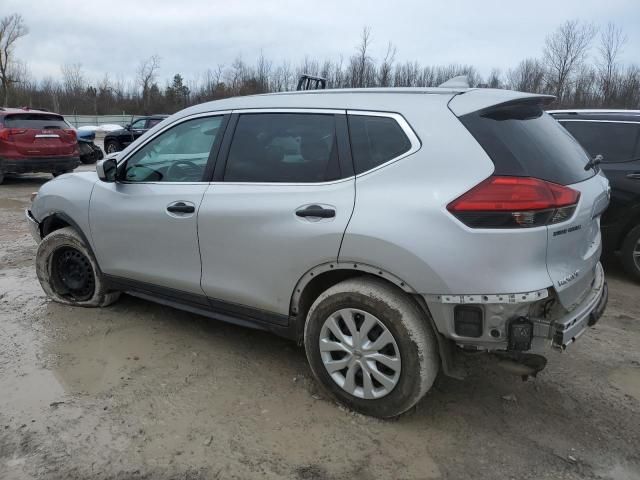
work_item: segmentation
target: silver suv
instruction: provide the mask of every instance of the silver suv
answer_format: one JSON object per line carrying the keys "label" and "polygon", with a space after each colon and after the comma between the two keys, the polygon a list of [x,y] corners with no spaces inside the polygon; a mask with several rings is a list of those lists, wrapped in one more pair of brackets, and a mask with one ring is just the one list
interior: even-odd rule
{"label": "silver suv", "polygon": [[600,317],[608,296],[601,263],[600,215],[608,204],[608,182],[573,138],[541,108],[553,97],[500,90],[457,88],[419,88],[314,91],[234,98],[193,106],[166,119],[122,151],[98,164],[97,171],[64,175],[43,185],[27,214],[38,247],[36,272],[45,292],[57,302],[86,307],[108,306],[123,292],[232,323],[271,331],[304,345],[312,371],[322,386],[350,408],[378,417],[393,417],[412,407],[429,390],[440,368],[447,375],[460,373],[455,359],[461,350],[493,351],[524,367],[525,376],[532,353],[549,346],[564,349]]}

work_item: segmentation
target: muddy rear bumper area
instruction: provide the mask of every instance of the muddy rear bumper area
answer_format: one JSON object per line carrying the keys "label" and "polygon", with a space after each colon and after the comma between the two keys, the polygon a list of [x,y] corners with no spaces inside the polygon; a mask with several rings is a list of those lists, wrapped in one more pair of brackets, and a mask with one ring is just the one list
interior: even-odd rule
{"label": "muddy rear bumper area", "polygon": [[553,330],[552,342],[554,347],[563,349],[576,340],[589,327],[594,325],[601,317],[606,307],[608,299],[608,289],[602,266],[599,262],[596,266],[595,277],[590,292],[580,304],[573,310],[562,318],[554,322],[551,327]]}
{"label": "muddy rear bumper area", "polygon": [[77,155],[73,157],[57,157],[35,158],[14,159],[0,158],[0,172],[5,173],[25,173],[38,172],[51,173],[67,171],[71,171],[80,165],[80,159]]}

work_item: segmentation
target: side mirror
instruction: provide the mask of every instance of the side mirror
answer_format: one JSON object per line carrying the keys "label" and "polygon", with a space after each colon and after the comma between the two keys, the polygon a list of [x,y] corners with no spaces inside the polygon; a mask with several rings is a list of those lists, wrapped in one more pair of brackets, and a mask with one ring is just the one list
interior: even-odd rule
{"label": "side mirror", "polygon": [[131,130],[131,124],[126,124],[124,127],[125,130]]}
{"label": "side mirror", "polygon": [[116,178],[117,166],[117,162],[115,158],[107,158],[100,161],[96,164],[96,171],[100,180],[106,182],[115,182]]}

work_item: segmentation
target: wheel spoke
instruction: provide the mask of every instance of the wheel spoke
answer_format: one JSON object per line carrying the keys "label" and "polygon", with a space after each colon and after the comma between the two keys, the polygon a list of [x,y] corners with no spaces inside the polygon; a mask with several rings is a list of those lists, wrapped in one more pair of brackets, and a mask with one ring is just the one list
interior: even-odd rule
{"label": "wheel spoke", "polygon": [[341,310],[340,315],[348,329],[353,339],[353,344],[356,345],[358,344],[357,338],[358,340],[359,333],[355,323],[353,312],[350,310]]}
{"label": "wheel spoke", "polygon": [[363,346],[369,341],[367,336],[370,331],[378,322],[373,316],[369,314],[365,314],[365,318],[363,323],[360,329],[360,345]]}
{"label": "wheel spoke", "polygon": [[374,398],[374,387],[373,382],[371,378],[371,374],[368,367],[364,364],[362,365],[363,385],[363,395],[365,399],[370,399]]}
{"label": "wheel spoke", "polygon": [[369,369],[374,378],[384,386],[389,391],[395,387],[395,381],[381,372],[376,367],[369,364]]}
{"label": "wheel spoke", "polygon": [[325,362],[325,367],[326,365],[327,370],[330,374],[343,369],[348,366],[351,360],[351,355],[347,355],[343,358],[338,360],[333,360]]}
{"label": "wheel spoke", "polygon": [[349,353],[349,349],[342,343],[329,340],[330,339],[323,338],[320,342],[320,352],[331,352],[338,351],[345,352]]}
{"label": "wheel spoke", "polygon": [[372,361],[378,362],[395,371],[398,371],[400,367],[400,359],[396,357],[392,357],[379,353],[373,353],[375,354],[370,354],[366,356],[367,360]]}
{"label": "wheel spoke", "polygon": [[369,342],[366,347],[366,350],[376,352],[380,350],[388,344],[393,342],[393,338],[388,330],[384,330],[377,339],[373,342]]}
{"label": "wheel spoke", "polygon": [[352,341],[345,336],[339,326],[336,319],[332,317],[327,320],[326,324],[329,329],[337,339],[341,342],[346,345],[352,345]]}
{"label": "wheel spoke", "polygon": [[345,381],[343,387],[346,391],[352,394],[355,392],[355,383],[356,365],[352,362],[348,367],[345,377]]}

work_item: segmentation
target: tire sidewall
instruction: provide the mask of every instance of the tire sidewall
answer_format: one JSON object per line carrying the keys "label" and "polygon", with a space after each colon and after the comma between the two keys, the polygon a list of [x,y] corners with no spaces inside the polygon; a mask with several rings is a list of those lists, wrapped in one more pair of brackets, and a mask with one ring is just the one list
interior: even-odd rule
{"label": "tire sidewall", "polygon": [[640,281],[640,271],[633,258],[633,252],[637,243],[640,238],[640,225],[637,225],[627,234],[624,240],[622,249],[621,250],[621,258],[623,266],[628,273],[637,281]]}
{"label": "tire sidewall", "polygon": [[[46,236],[39,244],[36,255],[36,271],[38,279],[44,291],[50,298],[59,303],[79,306],[94,307],[103,305],[105,301],[105,286],[102,280],[98,265],[92,253],[79,236],[72,228],[67,227],[55,231]],[[63,297],[56,292],[52,284],[52,261],[54,253],[62,247],[70,247],[75,249],[82,253],[88,260],[92,267],[95,285],[94,291],[92,297],[86,300],[80,301],[73,300]]]}
{"label": "tire sidewall", "polygon": [[[413,406],[424,394],[422,386],[423,370],[422,355],[417,344],[403,321],[403,312],[380,299],[357,292],[343,292],[331,295],[316,302],[309,311],[304,337],[308,361],[314,374],[326,390],[348,407],[371,416],[386,418],[397,416]],[[327,371],[321,358],[319,346],[320,332],[325,321],[330,315],[343,308],[356,308],[367,312],[375,316],[383,323],[393,336],[399,349],[401,364],[400,378],[394,389],[387,395],[378,399],[362,399],[351,395],[336,384]]]}

